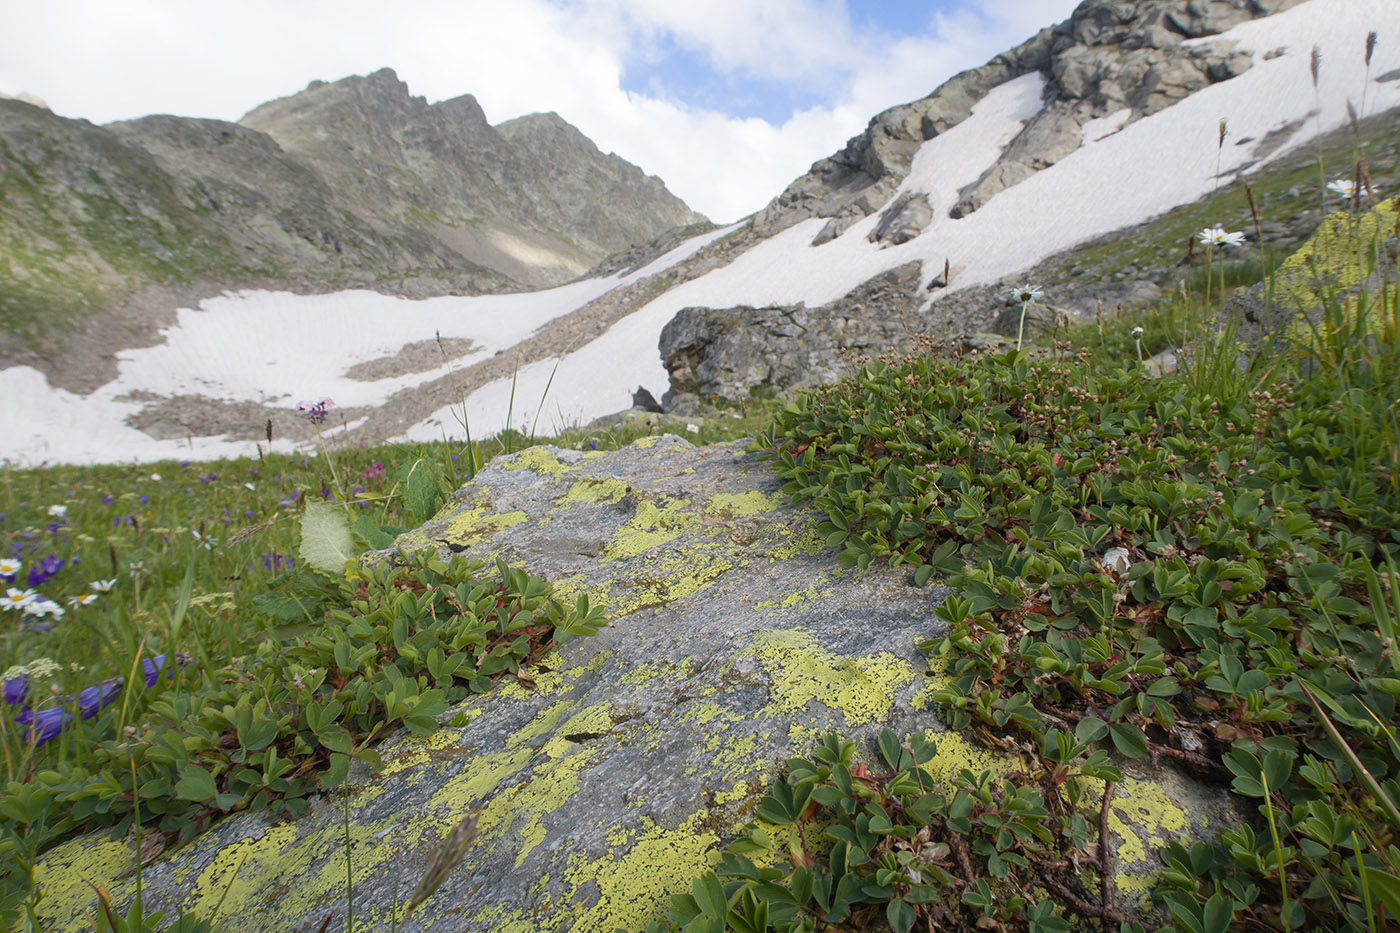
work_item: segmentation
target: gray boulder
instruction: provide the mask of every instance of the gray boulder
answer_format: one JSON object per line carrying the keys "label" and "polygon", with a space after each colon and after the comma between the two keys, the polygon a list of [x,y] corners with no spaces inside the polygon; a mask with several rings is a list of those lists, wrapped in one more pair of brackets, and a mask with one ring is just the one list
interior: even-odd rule
{"label": "gray boulder", "polygon": [[870,242],[878,242],[884,245],[898,245],[909,241],[918,236],[933,218],[933,212],[926,195],[920,193],[903,196],[894,202],[885,212],[876,228],[872,231],[868,238]]}
{"label": "gray boulder", "polygon": [[992,329],[995,334],[1009,338],[1016,338],[1020,332],[1025,339],[1041,338],[1063,331],[1073,321],[1074,316],[1064,309],[1038,303],[1031,303],[1024,309],[1024,322],[1021,303],[1017,302],[1003,308],[994,321]]}
{"label": "gray boulder", "polygon": [[916,313],[922,298],[921,264],[911,262],[869,280],[848,295],[830,305],[813,308],[802,306],[755,308],[742,306],[724,309],[690,308],[680,310],[661,332],[659,350],[670,377],[670,388],[662,402],[667,411],[688,414],[682,399],[717,400],[736,404],[757,389],[785,390],[836,381],[845,371],[845,361],[851,354],[871,356],[907,345],[913,332],[923,330]]}
{"label": "gray boulder", "polygon": [[[586,595],[605,604],[612,625],[547,657],[530,685],[502,685],[445,713],[441,730],[429,737],[398,736],[385,744],[381,771],[362,768],[298,820],[278,823],[261,814],[234,815],[146,867],[140,880],[148,908],[182,905],[216,917],[230,933],[347,929],[347,835],[356,928],[412,932],[429,929],[603,933],[657,921],[719,846],[754,816],[755,799],[780,775],[787,757],[806,754],[828,729],[854,737],[868,761],[878,729],[931,734],[939,749],[934,772],[949,777],[963,767],[1009,774],[1020,767],[1015,749],[997,753],[946,730],[927,699],[943,678],[913,646],[940,627],[932,612],[947,590],[914,588],[899,571],[842,572],[816,532],[816,515],[788,505],[771,470],[735,444],[698,448],[666,435],[605,455],[538,447],[492,462],[432,521],[399,539],[400,547],[505,559],[551,578],[565,595]],[[1124,777],[1111,804],[1121,905],[1147,888],[1158,850],[1169,841],[1200,835],[1193,827],[1238,821],[1222,791],[1209,791],[1169,770]],[[44,930],[90,930],[98,883],[124,911],[137,880],[120,876],[132,859],[123,842],[93,835],[61,845],[40,860]],[[467,817],[476,820],[477,836],[441,888],[405,921],[402,907],[444,838]]]}

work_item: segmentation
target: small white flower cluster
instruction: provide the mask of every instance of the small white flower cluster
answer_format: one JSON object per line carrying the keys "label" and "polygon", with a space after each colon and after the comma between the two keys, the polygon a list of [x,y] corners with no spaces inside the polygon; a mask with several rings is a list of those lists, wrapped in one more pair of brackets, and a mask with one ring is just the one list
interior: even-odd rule
{"label": "small white flower cluster", "polygon": [[23,677],[32,680],[48,678],[59,670],[59,665],[50,658],[39,658],[25,664],[12,666],[0,675],[0,681],[7,681]]}
{"label": "small white flower cluster", "polygon": [[60,504],[56,504],[48,507],[48,515],[60,519],[64,519],[67,515],[67,507]]}

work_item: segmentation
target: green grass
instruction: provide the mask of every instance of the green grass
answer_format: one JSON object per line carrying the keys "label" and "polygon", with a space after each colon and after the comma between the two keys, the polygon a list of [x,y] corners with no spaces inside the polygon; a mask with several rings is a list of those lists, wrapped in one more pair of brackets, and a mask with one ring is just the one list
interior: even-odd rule
{"label": "green grass", "polygon": [[[709,917],[743,930],[766,916],[779,931],[839,920],[909,929],[1062,931],[1100,918],[1134,931],[1155,920],[1182,930],[1389,930],[1400,915],[1400,667],[1394,643],[1400,545],[1400,306],[1391,287],[1342,290],[1321,281],[1312,323],[1247,344],[1197,296],[1187,295],[1138,323],[1120,317],[1079,333],[1100,346],[965,356],[936,345],[873,362],[844,382],[803,394],[759,441],[795,501],[811,503],[826,517],[819,530],[854,568],[909,565],[918,584],[938,576],[957,592],[936,611],[947,630],[921,643],[943,680],[932,693],[951,729],[1009,740],[1025,751],[1020,772],[1005,780],[966,773],[940,787],[919,766],[936,752],[884,736],[868,771],[831,736],[759,804],[759,820],[655,929],[677,930]],[[1101,877],[1111,870],[1111,839],[1093,788],[1115,785],[1133,762],[1172,761],[1235,796],[1245,822],[1218,828],[1215,845],[1166,845],[1152,907],[1127,909]],[[1175,378],[1147,379],[1122,342],[1133,325],[1150,334],[1186,330],[1187,366]],[[784,827],[810,820],[825,827],[826,846],[760,869],[745,857]],[[1332,241],[1328,261],[1373,262],[1374,243]],[[1392,256],[1376,270],[1380,281],[1400,279]],[[1376,229],[1347,217],[1334,231]]]}

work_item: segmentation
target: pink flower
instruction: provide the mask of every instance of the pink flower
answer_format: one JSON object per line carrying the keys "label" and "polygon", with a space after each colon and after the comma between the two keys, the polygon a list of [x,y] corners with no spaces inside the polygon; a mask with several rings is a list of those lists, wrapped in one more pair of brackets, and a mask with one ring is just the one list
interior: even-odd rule
{"label": "pink flower", "polygon": [[329,410],[336,405],[330,397],[324,397],[314,403],[306,400],[301,401],[296,405],[297,411],[301,413],[311,422],[318,425],[323,422]]}

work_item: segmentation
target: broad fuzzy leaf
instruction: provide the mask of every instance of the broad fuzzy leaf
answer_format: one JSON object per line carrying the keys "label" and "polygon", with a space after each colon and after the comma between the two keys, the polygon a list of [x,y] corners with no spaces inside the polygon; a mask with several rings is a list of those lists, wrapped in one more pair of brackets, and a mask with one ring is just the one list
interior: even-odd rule
{"label": "broad fuzzy leaf", "polygon": [[345,562],[356,556],[350,528],[343,512],[331,504],[316,500],[308,500],[302,519],[302,536],[299,554],[302,560],[319,570],[330,573],[339,573],[343,570]]}

